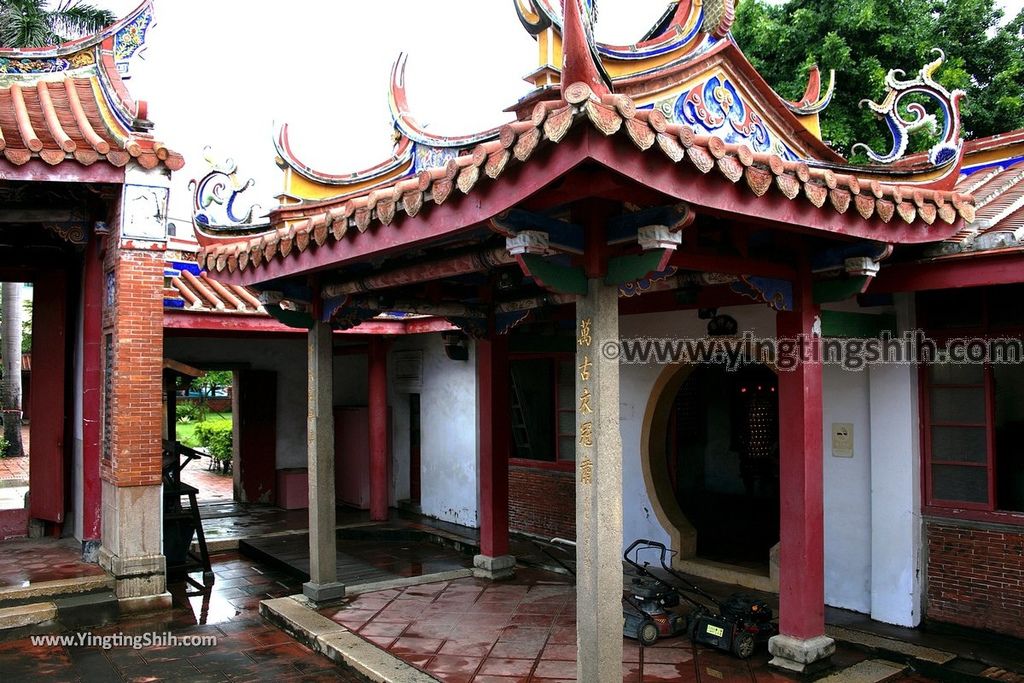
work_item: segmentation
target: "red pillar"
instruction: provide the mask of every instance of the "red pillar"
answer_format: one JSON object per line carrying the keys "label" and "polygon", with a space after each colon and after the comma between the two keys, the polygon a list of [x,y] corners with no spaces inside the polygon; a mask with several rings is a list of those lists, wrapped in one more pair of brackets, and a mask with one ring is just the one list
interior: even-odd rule
{"label": "red pillar", "polygon": [[493,558],[507,555],[509,550],[508,509],[508,466],[510,434],[508,348],[507,336],[495,335],[490,339],[477,341],[477,354],[479,470],[479,510],[481,555]]}
{"label": "red pillar", "polygon": [[82,517],[83,521],[82,540],[84,544],[93,545],[100,540],[102,495],[100,471],[101,452],[102,360],[102,325],[103,281],[102,255],[100,251],[99,237],[94,237],[85,249],[83,280],[83,345],[82,418],[83,449],[82,454],[83,476]]}
{"label": "red pillar", "polygon": [[824,599],[822,417],[822,369],[817,348],[819,340],[811,335],[819,308],[813,301],[809,270],[805,270],[794,285],[794,310],[777,314],[777,338],[803,340],[802,359],[792,370],[779,370],[780,461],[780,631],[783,636],[805,640],[824,635]]}
{"label": "red pillar", "polygon": [[387,366],[385,341],[383,337],[377,336],[370,339],[368,358],[369,447],[370,451],[370,516],[372,521],[383,521],[387,519],[389,503],[388,486],[388,449]]}

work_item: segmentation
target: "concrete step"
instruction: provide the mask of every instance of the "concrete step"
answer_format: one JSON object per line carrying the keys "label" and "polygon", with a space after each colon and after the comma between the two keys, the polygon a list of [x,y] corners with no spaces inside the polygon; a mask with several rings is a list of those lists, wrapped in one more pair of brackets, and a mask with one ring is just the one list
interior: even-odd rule
{"label": "concrete step", "polygon": [[900,675],[907,669],[906,665],[881,659],[872,659],[863,661],[819,680],[818,683],[881,683]]}
{"label": "concrete step", "polygon": [[61,597],[54,600],[57,610],[57,618],[61,625],[68,628],[79,628],[89,626],[98,626],[116,621],[120,613],[118,598],[112,591],[106,590],[101,592],[92,593]]}
{"label": "concrete step", "polygon": [[52,602],[38,602],[30,604],[5,607],[0,607],[0,632],[46,624],[53,622],[57,617],[57,606]]}
{"label": "concrete step", "polygon": [[85,594],[112,590],[114,586],[114,579],[107,575],[92,576],[31,583],[25,586],[8,586],[0,587],[0,607],[8,607],[50,601],[60,597]]}
{"label": "concrete step", "polygon": [[869,633],[832,625],[827,625],[825,634],[838,641],[850,644],[875,652],[888,655],[893,659],[904,661],[913,660],[941,666],[953,661],[957,656],[951,653]]}

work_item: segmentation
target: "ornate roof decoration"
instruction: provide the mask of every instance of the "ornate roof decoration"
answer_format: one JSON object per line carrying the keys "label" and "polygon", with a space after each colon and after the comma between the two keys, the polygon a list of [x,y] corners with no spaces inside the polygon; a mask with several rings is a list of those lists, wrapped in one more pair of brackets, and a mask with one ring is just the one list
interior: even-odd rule
{"label": "ornate roof decoration", "polygon": [[745,185],[748,191],[761,198],[773,189],[783,198],[840,214],[855,213],[865,220],[877,218],[886,223],[950,224],[975,217],[972,197],[919,185],[898,183],[889,178],[856,174],[854,167],[839,171],[783,159],[775,154],[755,153],[748,146],[726,143],[721,137],[700,135],[688,126],[669,123],[658,110],[638,110],[630,98],[616,94],[599,98],[581,83],[566,90],[570,100],[538,103],[531,119],[504,125],[498,139],[479,144],[470,152],[386,187],[348,198],[280,209],[271,216],[276,228],[244,239],[196,230],[202,245],[197,261],[210,272],[234,272],[356,237],[374,225],[390,226],[402,212],[410,218],[457,195],[468,194],[488,179],[495,180],[516,163],[526,163],[542,144],[560,144],[575,127],[590,126],[608,136],[624,136],[642,153],[659,153],[678,165],[681,173],[718,174],[727,182]]}
{"label": "ornate roof decoration", "polygon": [[[269,222],[260,210],[260,205],[253,203],[246,204],[244,199],[238,199],[256,182],[251,177],[243,182],[237,173],[237,165],[233,159],[218,160],[213,154],[211,149],[208,145],[204,150],[204,158],[211,169],[202,179],[190,181],[189,187],[193,192],[193,223],[196,228],[213,228],[238,234],[267,229]],[[255,215],[261,215],[260,219],[254,220]]]}
{"label": "ornate roof decoration", "polygon": [[[396,151],[390,160],[359,174],[328,176],[300,166],[288,146],[285,127],[276,144],[285,162],[288,196],[305,198],[272,211],[265,229],[216,228],[196,221],[200,264],[212,273],[235,273],[339,243],[348,244],[373,227],[386,228],[490,184],[545,149],[558,145],[571,149],[564,156],[591,153],[603,135],[629,141],[633,148],[618,146],[614,158],[597,161],[611,167],[636,161],[635,154],[656,154],[660,177],[690,174],[694,183],[706,182],[700,176],[719,176],[732,197],[751,211],[748,201],[773,194],[767,201],[792,201],[803,225],[884,242],[929,242],[949,237],[959,222],[974,219],[973,198],[954,190],[963,157],[937,150],[932,160],[905,160],[898,165],[850,166],[820,141],[803,119],[815,117],[834,93],[834,76],[823,96],[819,70],[812,69],[804,99],[786,105],[758,74],[726,34],[722,39],[701,31],[709,11],[719,12],[709,22],[729,22],[731,1],[683,0],[675,3],[633,52],[670,44],[660,56],[630,61],[608,55],[615,50],[593,41],[594,3],[588,0],[566,0],[564,15],[554,9],[559,0],[516,0],[520,18],[541,44],[549,40],[545,54],[560,60],[559,78],[513,107],[518,119],[497,129],[469,136],[439,136],[426,133],[409,113],[405,98],[404,57],[397,61],[392,74],[391,103],[396,129]],[[921,93],[932,93],[934,63],[916,81],[901,83],[890,73],[894,87],[919,88]],[[946,119],[952,128],[944,143],[959,135],[955,92]],[[675,42],[695,21],[702,38],[685,46]],[[317,186],[296,187],[291,171]],[[894,109],[901,97],[891,94]],[[558,156],[552,148],[544,156]],[[880,232],[889,223],[891,233]]]}
{"label": "ornate roof decoration", "polygon": [[928,113],[922,104],[913,100],[901,106],[905,97],[925,96],[938,105],[942,115],[942,128],[939,141],[929,150],[928,159],[934,165],[939,166],[951,163],[962,155],[960,100],[967,93],[958,89],[951,92],[933,80],[932,76],[943,63],[945,56],[941,49],[935,48],[931,51],[938,54],[937,59],[925,65],[914,79],[900,80],[905,73],[902,69],[891,69],[884,80],[889,90],[880,104],[866,99],[861,101],[862,106],[866,104],[879,118],[885,121],[893,138],[893,146],[887,154],[879,154],[863,143],[853,145],[853,152],[862,149],[872,161],[881,164],[891,164],[902,158],[906,153],[911,134],[925,128],[934,134],[938,131],[936,115]]}
{"label": "ornate roof decoration", "polygon": [[497,137],[500,128],[490,129],[476,134],[456,136],[436,135],[425,130],[410,112],[405,87],[405,73],[408,54],[400,53],[392,68],[391,82],[389,92],[389,106],[394,124],[400,135],[414,142],[433,147],[444,148],[467,147]]}
{"label": "ornate roof decoration", "polygon": [[795,102],[784,101],[788,109],[799,116],[808,116],[823,112],[831,102],[835,91],[835,70],[830,70],[829,84],[825,92],[821,93],[821,76],[819,68],[816,64],[811,66],[808,78],[808,83],[803,96],[799,101]]}
{"label": "ornate roof decoration", "polygon": [[145,102],[133,100],[122,82],[129,60],[142,48],[147,30],[153,21],[152,0],[145,0],[137,9],[120,21],[94,35],[54,47],[0,50],[0,151],[7,161],[19,167],[37,158],[52,166],[73,161],[87,167],[101,160],[120,168],[134,158],[143,168],[153,168],[161,164],[173,171],[185,165],[183,157],[155,140],[147,133],[152,127]]}
{"label": "ornate roof decoration", "polygon": [[282,123],[278,129],[273,141],[278,157],[283,165],[307,180],[327,186],[356,187],[377,182],[386,182],[399,173],[407,172],[411,165],[413,146],[409,137],[397,135],[394,152],[391,158],[365,170],[336,174],[319,171],[302,161],[291,148],[288,132],[288,123]]}
{"label": "ornate roof decoration", "polygon": [[[599,57],[622,60],[644,60],[711,43],[727,35],[734,17],[734,0],[682,0],[671,3],[664,14],[636,44],[623,46],[606,44],[594,41],[594,48]],[[564,19],[560,0],[513,0],[520,19],[527,31],[536,37],[551,27],[561,33],[564,27]],[[596,0],[578,0],[585,4],[584,12],[596,19]]]}

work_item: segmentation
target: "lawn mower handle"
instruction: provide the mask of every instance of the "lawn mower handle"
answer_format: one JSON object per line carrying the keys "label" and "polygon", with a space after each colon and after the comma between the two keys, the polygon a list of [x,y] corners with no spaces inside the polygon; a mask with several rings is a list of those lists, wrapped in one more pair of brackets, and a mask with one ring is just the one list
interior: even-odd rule
{"label": "lawn mower handle", "polygon": [[624,560],[629,564],[642,572],[646,573],[646,569],[635,560],[630,558],[630,553],[639,546],[654,548],[660,550],[660,561],[663,567],[666,565],[666,555],[669,553],[667,547],[662,543],[647,539],[637,539],[624,551],[623,556]]}

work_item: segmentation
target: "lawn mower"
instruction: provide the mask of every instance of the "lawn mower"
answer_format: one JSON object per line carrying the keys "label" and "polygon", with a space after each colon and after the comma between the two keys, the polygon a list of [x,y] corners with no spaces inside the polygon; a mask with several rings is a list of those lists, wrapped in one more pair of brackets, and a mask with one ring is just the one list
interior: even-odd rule
{"label": "lawn mower", "polygon": [[[721,602],[697,586],[689,582],[669,565],[670,552],[663,543],[639,538],[631,544],[624,554],[624,559],[636,572],[627,591],[625,601],[623,634],[638,640],[645,646],[651,645],[660,638],[687,633],[692,642],[706,645],[732,653],[742,659],[750,657],[758,646],[777,633],[772,610],[764,601],[749,595],[735,594]],[[658,550],[661,569],[671,578],[671,582],[652,573],[649,562],[640,563],[640,553],[645,550]],[[691,604],[692,608],[686,619],[669,609],[679,605],[682,599]]]}

